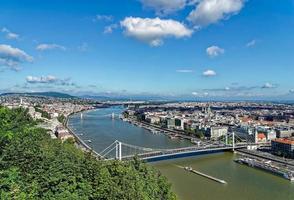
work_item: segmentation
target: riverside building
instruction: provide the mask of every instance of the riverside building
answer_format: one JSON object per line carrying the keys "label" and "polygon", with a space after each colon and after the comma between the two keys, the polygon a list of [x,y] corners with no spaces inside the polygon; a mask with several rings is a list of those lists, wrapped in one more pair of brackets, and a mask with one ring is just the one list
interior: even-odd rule
{"label": "riverside building", "polygon": [[271,141],[271,147],[272,153],[277,155],[290,158],[294,158],[294,137],[290,137],[292,138],[278,138]]}

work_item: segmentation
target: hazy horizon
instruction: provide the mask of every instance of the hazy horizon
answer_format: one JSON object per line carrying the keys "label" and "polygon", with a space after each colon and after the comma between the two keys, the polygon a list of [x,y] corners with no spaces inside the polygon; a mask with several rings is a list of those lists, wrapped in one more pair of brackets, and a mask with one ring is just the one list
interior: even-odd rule
{"label": "hazy horizon", "polygon": [[41,4],[38,0],[2,0],[0,10],[0,93],[11,92],[34,92],[57,91],[79,96],[87,95],[117,97],[150,97],[175,99],[240,100],[294,100],[294,87],[292,79],[294,72],[292,51],[294,43],[294,0],[288,0],[278,3],[274,0],[222,0],[218,1],[204,0],[172,0],[168,1],[150,0],[124,0],[116,1],[104,0],[74,1],[70,3],[65,0],[43,0]]}

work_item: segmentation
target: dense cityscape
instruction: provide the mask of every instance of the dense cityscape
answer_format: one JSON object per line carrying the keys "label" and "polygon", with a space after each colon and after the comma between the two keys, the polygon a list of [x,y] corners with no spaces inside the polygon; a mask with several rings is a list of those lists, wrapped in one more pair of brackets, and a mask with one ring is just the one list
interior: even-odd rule
{"label": "dense cityscape", "polygon": [[[131,102],[123,101],[103,102],[89,99],[73,98],[66,99],[62,98],[31,96],[25,96],[19,95],[7,95],[1,96],[0,101],[1,105],[11,109],[21,107],[27,109],[32,118],[41,121],[40,127],[47,129],[53,139],[57,138],[63,141],[70,139],[76,140],[77,146],[85,151],[92,150],[86,143],[91,143],[91,140],[83,141],[67,126],[67,120],[69,116],[75,113],[82,113],[84,111],[117,105],[124,105],[127,109],[119,116],[121,120],[125,121],[146,129],[152,134],[164,134],[171,139],[183,139],[188,140],[193,144],[198,146],[208,148],[213,145],[231,145],[234,141],[234,145],[245,144],[246,148],[235,150],[242,156],[235,161],[247,165],[254,167],[258,167],[281,176],[291,181],[294,181],[294,104],[243,102],[162,102],[158,103],[135,101]],[[234,132],[234,139],[228,138]]]}
{"label": "dense cityscape", "polygon": [[294,0],[73,0],[1,0],[0,7],[0,200],[209,200],[294,200],[294,86],[293,82],[294,12]]}

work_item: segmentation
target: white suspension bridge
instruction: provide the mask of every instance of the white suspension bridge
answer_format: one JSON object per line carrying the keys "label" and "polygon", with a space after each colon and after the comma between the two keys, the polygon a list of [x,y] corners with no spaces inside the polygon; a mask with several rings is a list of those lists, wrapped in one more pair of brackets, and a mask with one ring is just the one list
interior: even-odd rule
{"label": "white suspension bridge", "polygon": [[122,117],[121,116],[120,114],[114,114],[116,113],[102,115],[96,116],[95,116],[88,114],[81,113],[80,115],[80,119],[83,120],[85,117],[90,118],[97,118],[95,119],[100,118],[102,118],[109,117],[113,119],[118,118]]}
{"label": "white suspension bridge", "polygon": [[[148,162],[179,158],[182,157],[194,156],[196,155],[213,153],[227,151],[234,151],[235,149],[244,148],[250,145],[255,145],[255,142],[247,142],[238,140],[234,133],[231,133],[226,135],[224,142],[219,142],[219,144],[212,144],[196,145],[187,147],[172,149],[162,149],[150,148],[142,147],[125,143],[117,140],[110,145],[102,151],[98,153],[94,152],[99,159],[108,160],[115,160],[113,159],[122,160],[129,160],[135,157],[135,156],[142,160],[146,160]],[[228,141],[231,140],[231,142]]]}
{"label": "white suspension bridge", "polygon": [[[196,145],[186,147],[171,149],[163,149],[143,147],[138,146],[129,144],[116,140],[102,151],[98,153],[91,148],[76,135],[73,133],[75,136],[82,144],[84,146],[92,151],[98,159],[105,160],[129,160],[135,157],[135,156],[142,160],[149,162],[156,161],[192,156],[203,154],[207,154],[226,151],[233,151],[240,148],[245,148],[249,145],[257,145],[256,140],[251,138],[242,138],[233,132],[224,136],[217,144],[208,142],[202,141]],[[110,117],[113,119],[120,117],[120,115],[112,113],[113,114],[101,115],[102,118],[106,117]],[[81,113],[81,120],[84,117]],[[87,119],[92,116],[87,115]],[[94,117],[97,118],[97,116]]]}

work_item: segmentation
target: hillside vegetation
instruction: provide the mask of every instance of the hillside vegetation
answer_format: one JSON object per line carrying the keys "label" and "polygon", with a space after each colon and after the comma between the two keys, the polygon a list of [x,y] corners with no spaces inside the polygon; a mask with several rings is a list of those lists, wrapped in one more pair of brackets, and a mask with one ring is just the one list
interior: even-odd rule
{"label": "hillside vegetation", "polygon": [[36,128],[36,122],[28,115],[28,111],[20,108],[11,110],[0,106],[0,199],[52,199],[85,200],[89,199],[110,200],[120,200],[124,199],[135,200],[147,200],[151,199],[166,200],[176,199],[175,195],[171,192],[171,187],[167,180],[160,173],[150,166],[141,162],[136,159],[128,162],[110,161],[98,161],[89,154],[85,153],[78,149],[69,141],[62,143],[58,140],[51,139],[44,129]]}

